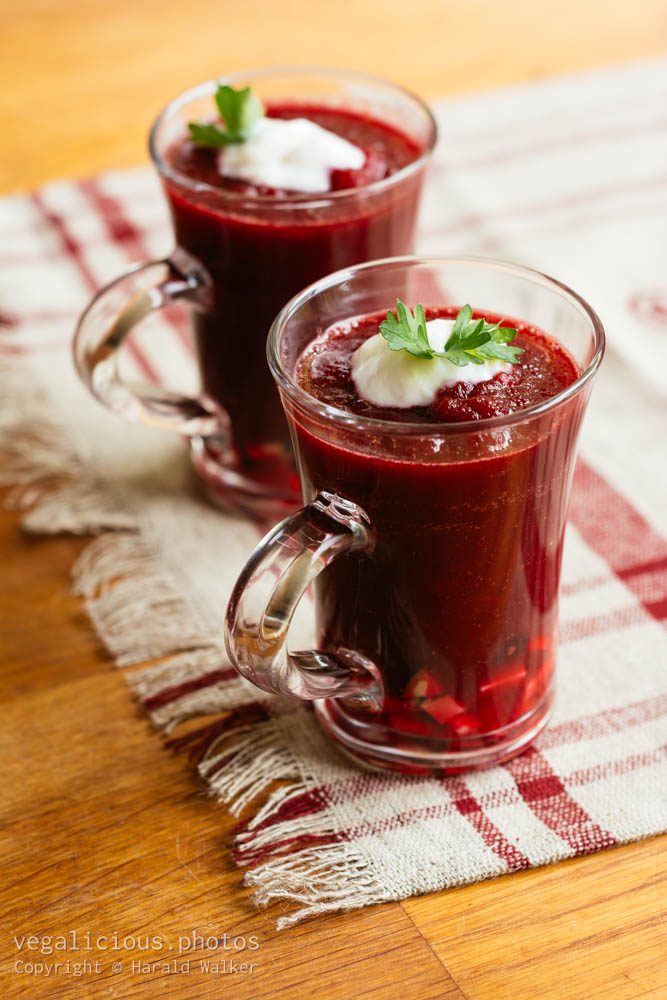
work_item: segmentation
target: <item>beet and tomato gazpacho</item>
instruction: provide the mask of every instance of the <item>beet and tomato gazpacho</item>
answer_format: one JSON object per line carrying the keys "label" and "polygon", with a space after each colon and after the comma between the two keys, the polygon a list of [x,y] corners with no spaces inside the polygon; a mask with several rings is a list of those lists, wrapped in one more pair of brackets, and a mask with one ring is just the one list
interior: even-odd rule
{"label": "beet and tomato gazpacho", "polygon": [[[317,336],[300,355],[292,377],[311,396],[349,414],[388,422],[381,426],[359,420],[341,444],[336,434],[320,435],[311,423],[294,418],[298,459],[306,502],[323,489],[353,500],[367,512],[377,540],[372,555],[349,554],[339,558],[316,579],[320,648],[352,647],[378,664],[384,680],[384,702],[380,714],[350,704],[326,703],[337,727],[362,740],[409,749],[411,744],[455,751],[488,747],[530,720],[551,696],[558,585],[573,443],[583,414],[581,405],[556,408],[538,435],[513,417],[489,425],[489,418],[505,418],[554,397],[579,379],[580,369],[566,350],[545,332],[513,319],[467,310],[469,333],[481,317],[499,344],[484,360],[502,370],[484,377],[482,362],[451,368],[451,377],[418,406],[390,405],[385,384],[367,382],[362,396],[357,352],[375,336],[384,361],[396,361],[377,336],[382,313],[337,324]],[[422,346],[407,347],[418,357],[403,358],[419,392],[434,353],[422,337]],[[462,309],[425,309],[425,320],[454,320]],[[440,427],[450,435],[446,460],[442,460],[432,433]],[[497,329],[509,327],[505,345]],[[384,406],[368,401],[368,395],[383,399]],[[371,377],[385,377],[376,364]],[[407,423],[416,433],[400,435]]]}
{"label": "beet and tomato gazpacho", "polygon": [[[166,150],[165,159],[171,172],[163,177],[178,244],[202,263],[212,282],[210,305],[193,313],[194,332],[204,392],[225,409],[230,416],[236,467],[277,489],[288,486],[299,488],[290,458],[289,436],[277,394],[265,362],[265,340],[273,318],[288,299],[315,280],[342,267],[372,259],[412,252],[422,170],[399,184],[368,194],[369,186],[389,179],[426,152],[416,141],[382,121],[348,107],[333,108],[294,101],[268,105],[262,112],[269,121],[307,120],[354,145],[360,152],[361,166],[328,169],[322,191],[316,192],[267,185],[220,172],[220,146],[203,144],[216,141],[215,125],[189,126],[200,129],[199,140],[179,139]],[[178,181],[178,176],[189,181],[186,189]]]}

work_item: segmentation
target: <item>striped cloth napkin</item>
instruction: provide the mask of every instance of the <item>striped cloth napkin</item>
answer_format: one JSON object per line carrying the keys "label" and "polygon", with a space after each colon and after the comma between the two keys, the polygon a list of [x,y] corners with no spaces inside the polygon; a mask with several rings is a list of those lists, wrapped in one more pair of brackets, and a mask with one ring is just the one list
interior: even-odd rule
{"label": "striped cloth napkin", "polygon": [[[245,818],[235,834],[234,851],[259,904],[277,900],[281,927],[308,915],[405,897],[568,858],[662,832],[667,828],[667,518],[664,449],[667,348],[667,64],[664,60],[436,104],[442,137],[424,202],[419,250],[434,255],[477,253],[532,265],[569,283],[595,306],[606,326],[610,345],[587,417],[573,493],[563,572],[557,706],[551,724],[527,753],[499,768],[440,780],[361,772],[344,759],[322,735],[307,705],[265,696],[234,675],[224,655],[220,626],[231,585],[258,536],[253,525],[225,517],[201,500],[181,441],[116,419],[90,400],[73,373],[69,350],[73,321],[93,291],[133,261],[164,254],[171,245],[158,184],[148,168],[104,174],[86,182],[63,181],[0,201],[0,342],[3,479],[16,485],[11,500],[24,507],[27,531],[97,533],[73,569],[74,582],[117,665],[134,668],[126,674],[154,724],[166,730],[171,747],[188,750],[212,792]],[[193,364],[182,315],[148,321],[126,353],[128,375],[191,389]],[[310,608],[303,606],[293,645],[308,641]],[[159,664],[136,669],[150,657]]]}

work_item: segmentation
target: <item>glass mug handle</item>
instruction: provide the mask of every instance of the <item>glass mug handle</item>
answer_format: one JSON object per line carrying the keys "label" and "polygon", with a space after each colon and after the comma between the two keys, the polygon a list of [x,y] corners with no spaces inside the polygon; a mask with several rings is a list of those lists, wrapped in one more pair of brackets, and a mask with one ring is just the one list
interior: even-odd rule
{"label": "glass mug handle", "polygon": [[248,560],[236,583],[228,605],[225,626],[225,642],[232,664],[241,675],[265,691],[310,700],[325,698],[349,698],[368,707],[380,709],[382,702],[382,681],[376,665],[361,653],[342,647],[332,652],[316,650],[289,652],[287,646],[289,627],[299,601],[313,580],[340,555],[353,552],[369,554],[374,549],[375,535],[367,515],[358,505],[337,495],[322,491],[311,504],[285,519],[267,534]]}
{"label": "glass mug handle", "polygon": [[93,395],[111,410],[130,420],[173,431],[189,436],[229,435],[229,417],[209,396],[188,397],[159,386],[130,384],[121,378],[118,368],[118,351],[134,326],[151,313],[177,301],[184,301],[205,306],[209,300],[210,281],[201,268],[182,251],[176,251],[171,257],[139,265],[127,271],[98,292],[80,319],[74,338],[74,358],[78,373]]}

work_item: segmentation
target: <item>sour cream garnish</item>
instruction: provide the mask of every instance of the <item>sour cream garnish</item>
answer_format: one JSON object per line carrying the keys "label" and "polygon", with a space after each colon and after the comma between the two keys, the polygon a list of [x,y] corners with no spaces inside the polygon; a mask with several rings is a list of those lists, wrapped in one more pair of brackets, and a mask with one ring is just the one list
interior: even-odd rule
{"label": "sour cream garnish", "polygon": [[360,169],[365,163],[365,154],[361,149],[343,138],[307,119],[301,118],[283,120],[262,117],[254,125],[249,137],[243,142],[223,147],[218,156],[218,169],[222,175],[237,178],[253,184],[308,193],[327,192],[330,187],[330,171],[336,169]]}
{"label": "sour cream garnish", "polygon": [[[351,357],[352,379],[359,396],[376,406],[405,408],[430,405],[441,388],[461,382],[479,383],[490,379],[499,373],[511,370],[511,364],[496,360],[486,362],[482,365],[470,364],[462,368],[445,358],[420,359],[404,351],[393,351],[379,332],[365,341]],[[442,352],[454,325],[454,320],[440,318],[426,322],[427,337],[433,350]]]}

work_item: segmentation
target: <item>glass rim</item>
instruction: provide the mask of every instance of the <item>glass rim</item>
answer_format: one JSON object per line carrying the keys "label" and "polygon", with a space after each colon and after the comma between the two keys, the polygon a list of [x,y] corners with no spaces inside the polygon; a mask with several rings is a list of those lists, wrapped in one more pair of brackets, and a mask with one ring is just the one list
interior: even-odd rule
{"label": "glass rim", "polygon": [[[339,270],[311,284],[287,302],[272,323],[267,340],[267,358],[270,370],[277,384],[295,401],[310,412],[340,425],[363,427],[397,436],[422,435],[454,435],[473,431],[480,432],[509,426],[543,414],[555,409],[578,394],[597,372],[605,352],[605,333],[601,320],[585,299],[562,282],[533,268],[478,256],[464,255],[449,257],[424,257],[417,255],[403,255],[364,263]],[[555,395],[509,414],[457,422],[398,422],[352,413],[317,399],[300,386],[285,368],[280,357],[278,344],[280,333],[297,310],[318,294],[342,284],[359,273],[385,269],[392,265],[437,265],[458,264],[481,265],[493,270],[533,279],[539,284],[554,289],[586,315],[591,324],[594,335],[594,351],[590,362],[574,382]]]}
{"label": "glass rim", "polygon": [[[367,193],[373,194],[391,188],[420,170],[427,162],[432,153],[438,138],[438,128],[433,114],[427,103],[411,91],[389,80],[369,74],[336,68],[304,65],[300,66],[278,66],[240,71],[204,81],[182,92],[170,101],[157,116],[151,127],[148,140],[149,155],[160,175],[169,179],[180,187],[199,194],[208,193],[235,204],[245,203],[283,207],[304,206],[311,208]],[[196,181],[170,166],[157,150],[158,131],[165,120],[190,102],[213,93],[219,84],[233,84],[241,80],[287,74],[331,76],[378,84],[388,87],[417,104],[426,115],[430,128],[429,141],[420,156],[389,176],[359,188],[347,188],[329,192],[299,193],[278,198],[272,195],[254,195],[220,188],[203,181]]]}

